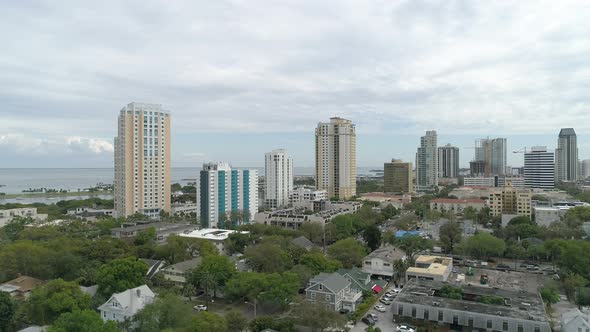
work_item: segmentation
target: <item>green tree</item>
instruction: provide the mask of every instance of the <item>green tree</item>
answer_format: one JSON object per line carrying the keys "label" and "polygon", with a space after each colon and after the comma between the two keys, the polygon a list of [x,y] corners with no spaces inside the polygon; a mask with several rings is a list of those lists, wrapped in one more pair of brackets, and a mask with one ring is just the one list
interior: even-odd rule
{"label": "green tree", "polygon": [[13,241],[17,239],[22,231],[24,230],[26,225],[35,223],[33,219],[29,217],[24,217],[16,216],[9,222],[2,227],[3,233],[4,233],[4,237],[10,241]]}
{"label": "green tree", "polygon": [[468,254],[476,257],[480,259],[486,259],[491,256],[496,257],[502,256],[505,250],[505,245],[504,241],[495,237],[490,234],[486,233],[479,233],[465,240],[463,244],[463,250]]}
{"label": "green tree", "polygon": [[312,331],[322,331],[328,328],[343,328],[346,322],[346,317],[332,310],[326,309],[323,305],[316,303],[300,303],[292,310],[291,316],[294,320],[294,321],[300,325],[306,326],[312,329]]}
{"label": "green tree", "polygon": [[472,220],[475,221],[477,217],[477,210],[474,208],[470,206],[467,206],[463,211],[464,219],[468,220]]}
{"label": "green tree", "polygon": [[99,292],[103,295],[108,297],[114,293],[118,293],[145,284],[145,278],[148,268],[144,262],[131,257],[127,258],[115,259],[101,266],[98,271],[97,276],[97,283],[99,287]]}
{"label": "green tree", "polygon": [[61,314],[57,320],[50,326],[48,332],[77,332],[81,331],[96,332],[115,332],[119,331],[117,324],[113,321],[104,322],[98,313],[92,310],[79,310],[72,312],[68,312]]}
{"label": "green tree", "polygon": [[420,252],[432,248],[432,243],[428,240],[421,237],[421,236],[414,235],[412,236],[404,236],[397,240],[397,246],[405,252],[408,263],[413,266],[415,261],[416,255]]}
{"label": "green tree", "polygon": [[236,272],[235,264],[226,256],[214,255],[210,255],[203,258],[201,263],[197,268],[193,270],[189,278],[189,280],[195,287],[204,289],[207,295],[211,295],[211,291],[213,291],[213,296],[216,296],[216,292],[218,288],[225,285],[225,284]]}
{"label": "green tree", "polygon": [[571,274],[566,276],[563,280],[563,284],[565,292],[569,299],[574,299],[575,297],[576,290],[586,287],[588,284],[588,280],[581,276],[576,274]]}
{"label": "green tree", "polygon": [[241,312],[233,310],[235,311],[230,311],[225,317],[225,318],[227,322],[228,332],[241,332],[247,329],[248,321]]}
{"label": "green tree", "polygon": [[450,221],[440,227],[439,234],[440,239],[443,249],[445,253],[452,253],[453,250],[456,244],[460,242],[462,237],[462,231],[458,223]]}
{"label": "green tree", "polygon": [[242,233],[234,233],[229,235],[227,240],[225,241],[225,245],[230,254],[239,253],[244,253],[245,247],[253,243],[253,236],[249,233],[246,234]]}
{"label": "green tree", "polygon": [[206,311],[201,311],[197,316],[193,318],[193,322],[191,332],[210,332],[217,331],[222,332],[227,331],[227,323],[224,317],[213,313],[210,313]]}
{"label": "green tree", "polygon": [[319,245],[323,243],[324,233],[324,229],[321,224],[309,222],[310,223],[303,223],[303,224],[299,229],[299,231],[303,233],[304,236],[312,242]]}
{"label": "green tree", "polygon": [[25,317],[25,321],[39,325],[46,325],[51,323],[63,313],[72,312],[80,310],[90,309],[91,304],[91,300],[89,295],[83,293],[78,285],[73,282],[67,282],[61,279],[55,279],[42,286],[37,288],[32,291],[30,296],[24,304],[21,309]]}
{"label": "green tree", "polygon": [[293,267],[289,272],[296,274],[299,280],[300,286],[301,287],[305,287],[307,284],[309,279],[311,279],[315,274],[310,268],[304,265],[298,264]]}
{"label": "green tree", "polygon": [[266,329],[272,329],[277,331],[286,332],[296,332],[293,321],[289,318],[279,318],[272,316],[258,316],[249,322],[248,326],[250,331],[254,332],[258,332],[262,331]]}
{"label": "green tree", "polygon": [[331,220],[330,224],[334,225],[334,236],[337,240],[342,239],[352,236],[356,232],[355,221],[355,216],[348,214],[342,215],[337,216]]}
{"label": "green tree", "polygon": [[548,307],[551,307],[551,305],[556,303],[559,302],[560,298],[557,287],[556,285],[551,285],[551,284],[544,287],[542,287],[539,291],[541,296],[543,300]]}
{"label": "green tree", "polygon": [[135,330],[139,332],[155,332],[167,329],[180,330],[189,327],[192,323],[191,318],[192,314],[192,310],[189,305],[185,304],[178,296],[172,293],[165,293],[159,295],[153,303],[147,305],[139,312],[134,316]]}
{"label": "green tree", "polygon": [[8,327],[11,325],[16,309],[16,305],[8,293],[0,292],[0,331],[8,331]]}
{"label": "green tree", "polygon": [[375,250],[381,246],[381,231],[378,226],[374,225],[370,225],[363,231],[362,236],[370,250],[370,251],[374,251]]}
{"label": "green tree", "polygon": [[330,257],[336,260],[340,261],[345,268],[350,268],[354,266],[360,266],[362,260],[366,254],[366,251],[362,244],[353,238],[347,238],[338,241],[332,245],[328,249],[328,253]]}
{"label": "green tree", "polygon": [[292,260],[287,251],[282,248],[280,244],[268,243],[262,243],[247,247],[245,251],[245,256],[248,262],[256,271],[269,273],[276,272],[282,272],[291,268],[293,264]]}
{"label": "green tree", "polygon": [[305,254],[300,257],[299,263],[311,269],[311,271],[315,274],[322,272],[334,272],[339,269],[343,267],[339,260],[330,259],[326,258],[321,252],[313,252],[311,253]]}

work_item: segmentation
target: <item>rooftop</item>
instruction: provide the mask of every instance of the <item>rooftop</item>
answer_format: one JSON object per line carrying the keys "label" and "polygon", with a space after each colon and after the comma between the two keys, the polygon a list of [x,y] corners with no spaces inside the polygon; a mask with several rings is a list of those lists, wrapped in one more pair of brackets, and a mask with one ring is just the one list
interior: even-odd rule
{"label": "rooftop", "polygon": [[162,268],[162,271],[177,271],[182,273],[187,272],[187,271],[197,267],[201,262],[201,257],[197,257],[190,260],[184,261]]}
{"label": "rooftop", "polygon": [[365,257],[365,259],[379,258],[385,260],[391,260],[402,259],[406,256],[405,255],[402,250],[396,248],[392,246],[384,246],[386,247],[382,247],[375,250]]}
{"label": "rooftop", "polygon": [[[443,286],[448,286],[451,284],[445,282],[427,281],[422,281],[414,279],[408,282],[393,302],[402,303],[418,304],[427,306],[431,306],[495,316],[500,316],[526,320],[530,320],[547,323],[544,309],[544,305],[538,294],[521,291],[503,289],[461,284],[454,284],[451,286],[461,288],[463,292],[463,299],[453,299],[436,296],[435,292],[439,291]],[[480,296],[489,296],[500,297],[505,300],[505,304],[500,305],[494,304],[487,304],[475,301],[465,299],[466,297],[475,298]]]}
{"label": "rooftop", "polygon": [[485,201],[480,199],[461,199],[443,198],[439,198],[435,199],[432,199],[431,202],[436,203],[470,203],[485,204]]}
{"label": "rooftop", "polygon": [[428,267],[409,267],[406,273],[412,273],[410,272],[421,273],[426,273],[434,275],[443,275],[447,269],[452,263],[452,258],[448,257],[436,256],[420,255],[416,260],[416,265],[424,265],[428,264]]}
{"label": "rooftop", "polygon": [[245,234],[250,233],[246,231],[228,230],[222,229],[206,228],[198,229],[191,232],[180,234],[179,235],[183,237],[197,238],[201,239],[214,240],[222,241],[228,238],[230,234],[238,233]]}
{"label": "rooftop", "polygon": [[44,281],[31,277],[25,276],[21,276],[14,279],[6,282],[0,285],[0,291],[8,292],[11,293],[18,290],[20,292],[26,292],[30,291],[40,285],[44,284]]}
{"label": "rooftop", "polygon": [[187,224],[166,223],[164,222],[137,222],[137,224],[132,226],[126,227],[120,227],[112,228],[110,232],[116,232],[122,230],[127,232],[134,231],[139,231],[148,229],[153,227],[158,231],[164,231],[173,229],[190,228],[195,228],[195,225]]}
{"label": "rooftop", "polygon": [[323,272],[310,279],[310,284],[312,285],[320,283],[324,286],[332,291],[332,292],[337,293],[348,286],[350,283],[346,278],[337,273],[323,273]]}
{"label": "rooftop", "polygon": [[304,236],[301,236],[296,238],[291,241],[294,245],[305,249],[313,247],[314,245],[311,241]]}

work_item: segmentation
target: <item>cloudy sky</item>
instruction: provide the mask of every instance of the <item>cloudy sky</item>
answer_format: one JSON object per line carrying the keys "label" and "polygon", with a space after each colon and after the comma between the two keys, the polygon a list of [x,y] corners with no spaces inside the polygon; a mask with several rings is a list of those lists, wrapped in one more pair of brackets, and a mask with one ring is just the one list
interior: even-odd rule
{"label": "cloudy sky", "polygon": [[[0,167],[111,167],[117,112],[131,101],[160,103],[173,114],[172,157],[174,166],[194,166],[208,160],[225,160],[240,166],[263,166],[263,153],[275,148],[287,148],[295,158],[296,166],[313,166],[314,126],[334,115],[350,118],[357,124],[358,166],[376,166],[393,157],[413,160],[420,135],[430,128],[439,131],[439,144],[451,143],[462,148],[472,146],[476,137],[507,137],[510,151],[537,144],[554,148],[560,127],[574,127],[578,135],[580,158],[590,158],[590,1],[396,1],[292,0],[280,1],[233,0],[197,1],[2,1],[0,13]],[[466,166],[474,150],[461,149],[461,162]],[[522,155],[510,153],[509,164],[522,165]]]}

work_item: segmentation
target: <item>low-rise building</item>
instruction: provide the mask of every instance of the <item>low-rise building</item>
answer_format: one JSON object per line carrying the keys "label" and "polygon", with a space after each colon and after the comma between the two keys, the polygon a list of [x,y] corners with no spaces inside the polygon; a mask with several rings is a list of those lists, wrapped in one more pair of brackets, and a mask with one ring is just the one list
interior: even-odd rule
{"label": "low-rise building", "polygon": [[138,234],[151,228],[154,228],[156,232],[156,238],[158,242],[165,242],[168,236],[173,235],[181,235],[192,231],[198,228],[198,226],[193,224],[182,224],[159,222],[143,221],[139,221],[134,224],[129,224],[119,227],[111,229],[111,236],[122,239],[134,239]]}
{"label": "low-rise building", "polygon": [[337,311],[344,309],[354,312],[357,306],[362,300],[362,292],[351,288],[351,283],[349,280],[337,273],[321,273],[309,280],[308,286],[305,290],[307,300],[313,303],[317,303],[323,306],[328,310]]}
{"label": "low-rise building", "polygon": [[391,246],[385,246],[375,250],[363,258],[362,271],[375,276],[393,277],[398,272],[394,269],[393,262],[399,259],[405,259],[405,256],[402,250]]}
{"label": "low-rise building", "polygon": [[10,209],[0,210],[0,227],[2,227],[11,221],[15,217],[31,218],[37,222],[43,222],[47,221],[48,215],[46,214],[37,214],[37,208],[16,208]]}
{"label": "low-rise building", "polygon": [[176,203],[172,205],[171,210],[171,214],[174,215],[186,215],[195,214],[196,216],[197,210],[197,205],[194,203]]}
{"label": "low-rise building", "polygon": [[337,216],[341,215],[354,213],[360,208],[361,204],[357,202],[341,202],[315,201],[307,206],[302,206],[286,209],[267,212],[260,212],[256,214],[254,219],[256,223],[276,226],[289,229],[299,229],[305,223],[316,223],[322,226]]}
{"label": "low-rise building", "polygon": [[26,276],[20,276],[15,279],[6,282],[0,285],[0,292],[4,292],[9,294],[13,298],[16,300],[23,300],[27,299],[30,295],[31,291],[45,283],[44,281],[32,277]]}
{"label": "low-rise building", "polygon": [[567,208],[553,207],[547,207],[535,206],[533,210],[535,218],[535,222],[540,226],[548,226],[555,222],[559,222],[562,216],[567,212]]}
{"label": "low-rise building", "polygon": [[340,269],[336,272],[341,275],[347,279],[351,282],[351,289],[358,291],[365,292],[374,291],[372,292],[378,293],[382,291],[387,285],[387,281],[380,279],[375,280],[371,279],[371,274],[363,271],[356,267],[352,267],[351,269]]}
{"label": "low-rise building", "polygon": [[225,243],[224,241],[228,239],[230,234],[239,233],[243,234],[247,234],[250,232],[245,231],[229,230],[213,228],[205,228],[201,229],[197,229],[189,232],[184,232],[178,236],[199,239],[206,240],[214,244],[218,251],[220,255],[226,255]]}
{"label": "low-rise building", "polygon": [[566,312],[561,315],[561,332],[590,332],[590,312],[583,312],[578,309],[575,309],[570,311]]}
{"label": "low-rise building", "polygon": [[432,210],[449,212],[450,211],[457,213],[462,213],[465,208],[470,207],[478,211],[485,207],[485,201],[478,199],[473,198],[471,199],[463,199],[441,198],[437,198],[430,201],[430,209]]}
{"label": "low-rise building", "polygon": [[[459,284],[453,285],[446,283],[434,281],[422,281],[414,279],[405,284],[401,292],[396,296],[391,305],[394,319],[398,322],[429,322],[438,323],[442,329],[447,330],[452,326],[454,330],[489,331],[528,332],[550,332],[551,328],[546,316],[543,302],[538,294],[530,293],[520,290],[511,290],[477,286],[470,284]],[[460,294],[460,298],[454,298],[444,297],[445,291],[442,287],[452,287],[455,294]]]}
{"label": "low-rise building", "polygon": [[509,181],[504,187],[490,190],[488,201],[488,205],[492,216],[510,215],[531,216],[532,212],[531,204],[532,194],[529,189],[518,189],[512,186]]}
{"label": "low-rise building", "polygon": [[103,216],[113,216],[114,212],[114,209],[100,209],[88,207],[78,207],[78,208],[67,210],[67,215],[78,216],[78,217],[87,218],[95,218]]}
{"label": "low-rise building", "polygon": [[394,208],[400,209],[404,207],[404,205],[411,203],[413,197],[409,194],[400,195],[396,194],[380,192],[369,192],[360,194],[360,200],[380,203],[380,207],[385,207],[391,204]]}
{"label": "low-rise building", "polygon": [[291,243],[298,247],[305,249],[307,251],[309,251],[315,247],[315,245],[308,239],[304,236],[300,236],[296,238],[295,237],[292,241],[291,239]]}
{"label": "low-rise building", "polygon": [[118,293],[114,293],[105,303],[98,307],[103,321],[110,321],[123,322],[132,320],[136,313],[143,309],[147,305],[154,301],[155,295],[147,284]]}
{"label": "low-rise building", "polygon": [[453,265],[451,257],[421,255],[416,258],[415,267],[409,267],[406,271],[406,281],[413,279],[424,280],[447,281],[452,272]]}
{"label": "low-rise building", "polygon": [[300,186],[295,188],[289,192],[289,203],[293,204],[305,202],[310,202],[320,200],[327,200],[329,199],[328,195],[327,190],[319,190],[314,188],[308,187]]}
{"label": "low-rise building", "polygon": [[167,266],[161,269],[162,274],[165,279],[172,282],[178,286],[182,286],[186,283],[188,276],[189,278],[190,271],[198,267],[202,260],[200,257],[199,257]]}

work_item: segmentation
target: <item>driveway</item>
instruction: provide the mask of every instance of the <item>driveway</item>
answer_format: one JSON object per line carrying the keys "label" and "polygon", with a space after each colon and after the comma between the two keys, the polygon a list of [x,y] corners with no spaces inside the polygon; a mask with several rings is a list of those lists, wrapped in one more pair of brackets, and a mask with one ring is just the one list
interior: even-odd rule
{"label": "driveway", "polygon": [[[369,314],[375,314],[378,318],[378,320],[374,327],[378,327],[384,332],[394,332],[397,325],[393,323],[393,313],[391,305],[384,305],[387,311],[383,312],[379,312],[373,308],[366,313]],[[368,327],[368,325],[359,320],[353,329],[351,329],[351,332],[364,332]],[[394,289],[391,283],[387,289],[381,292],[381,295],[385,293],[389,289]],[[378,302],[375,304],[383,304]]]}

